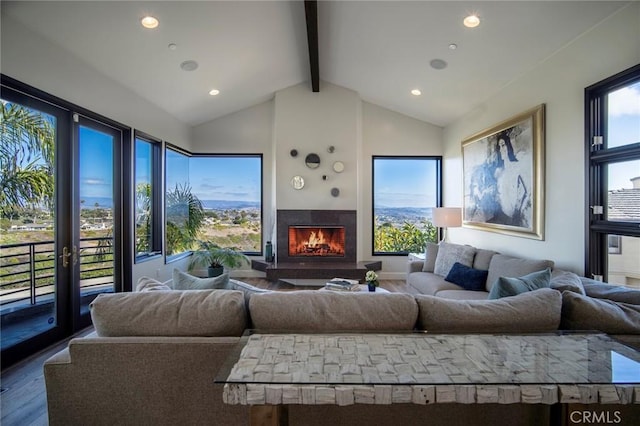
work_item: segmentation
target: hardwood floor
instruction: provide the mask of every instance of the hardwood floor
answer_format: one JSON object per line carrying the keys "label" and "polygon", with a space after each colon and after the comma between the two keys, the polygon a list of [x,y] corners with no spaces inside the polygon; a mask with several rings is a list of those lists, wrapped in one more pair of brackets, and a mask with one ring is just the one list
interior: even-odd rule
{"label": "hardwood floor", "polygon": [[[13,426],[48,425],[45,387],[43,372],[43,364],[45,360],[67,346],[69,338],[54,345],[16,364],[0,373],[0,386],[3,390],[0,395],[1,409],[0,425],[5,426]],[[239,278],[243,281],[258,287],[272,290],[287,291],[309,289],[317,289],[317,287],[297,287],[285,284],[276,284],[260,278]],[[416,293],[406,286],[405,280],[380,280],[380,287],[392,292]],[[73,337],[81,337],[93,331],[92,327],[84,330]]]}

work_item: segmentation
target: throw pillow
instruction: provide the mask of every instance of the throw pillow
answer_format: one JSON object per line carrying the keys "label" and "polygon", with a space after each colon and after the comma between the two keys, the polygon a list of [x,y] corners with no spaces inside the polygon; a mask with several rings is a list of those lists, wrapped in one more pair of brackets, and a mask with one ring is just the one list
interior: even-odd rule
{"label": "throw pillow", "polygon": [[466,266],[458,262],[456,262],[446,276],[445,281],[451,282],[460,286],[467,290],[478,291],[484,291],[486,286],[486,279],[489,271],[476,269]]}
{"label": "throw pillow", "polygon": [[145,276],[139,278],[136,287],[136,291],[140,292],[141,291],[162,291],[173,290],[169,286],[152,278]]}
{"label": "throw pillow", "polygon": [[435,263],[438,252],[439,246],[434,243],[427,243],[425,250],[425,259],[422,270],[424,272],[434,272]]}
{"label": "throw pillow", "polygon": [[489,271],[487,282],[490,290],[493,285],[497,281],[499,277],[518,277],[548,268],[553,268],[555,262],[548,260],[539,260],[520,258],[512,256],[499,254],[495,254],[491,258],[490,264],[488,269]]}
{"label": "throw pillow", "polygon": [[561,292],[566,291],[571,291],[580,294],[585,295],[585,290],[581,280],[579,276],[574,273],[567,271],[560,271],[554,270],[551,277],[550,283],[550,287]]}
{"label": "throw pillow", "polygon": [[524,293],[513,297],[496,300],[457,300],[445,299],[438,296],[414,295],[419,308],[417,328],[431,332],[463,332],[467,333],[508,332],[547,332],[557,330],[560,323],[562,304],[562,297],[559,292],[549,289],[541,289],[534,292]]}
{"label": "throw pillow", "polygon": [[228,272],[217,277],[207,278],[199,278],[174,268],[173,273],[173,290],[193,290],[216,289],[224,289],[228,287],[229,276]]}
{"label": "throw pillow", "polygon": [[606,299],[618,302],[636,305],[640,305],[640,290],[630,288],[597,281],[583,277],[581,279],[586,295],[592,297],[600,299]]}
{"label": "throw pillow", "polygon": [[614,334],[640,334],[640,306],[603,299],[594,298],[567,291],[562,293],[562,311],[561,328],[569,330],[598,330],[605,333]]}
{"label": "throw pillow", "polygon": [[535,272],[516,278],[500,277],[492,287],[489,294],[488,299],[498,299],[504,297],[514,296],[518,294],[542,288],[548,288],[550,285],[551,272],[550,267],[544,270]]}
{"label": "throw pillow", "polygon": [[470,267],[472,266],[473,261],[476,250],[475,248],[467,245],[461,245],[441,242],[438,251],[434,267],[434,273],[443,277],[446,277],[453,266],[457,262]]}

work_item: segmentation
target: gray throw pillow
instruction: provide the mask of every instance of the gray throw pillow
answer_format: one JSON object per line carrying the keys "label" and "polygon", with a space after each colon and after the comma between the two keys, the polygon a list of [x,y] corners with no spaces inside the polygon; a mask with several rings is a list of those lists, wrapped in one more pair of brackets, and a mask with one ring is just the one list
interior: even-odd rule
{"label": "gray throw pillow", "polygon": [[498,299],[504,297],[508,297],[543,288],[548,288],[550,284],[551,272],[549,268],[544,270],[535,272],[516,278],[502,277],[498,278],[497,282],[493,285],[488,295],[488,299]]}
{"label": "gray throw pillow", "polygon": [[566,291],[562,293],[562,311],[561,328],[568,330],[598,330],[605,333],[614,334],[640,334],[640,306],[584,296],[570,291]]}
{"label": "gray throw pillow", "polygon": [[145,276],[139,278],[136,287],[136,291],[140,292],[141,291],[168,291],[173,290],[169,286],[152,278]]}
{"label": "gray throw pillow", "polygon": [[199,278],[174,268],[173,273],[173,290],[193,290],[216,289],[226,289],[229,281],[229,276],[228,272],[217,277],[207,278]]}
{"label": "gray throw pillow", "polygon": [[473,246],[454,244],[444,242],[440,242],[434,267],[434,273],[441,276],[446,277],[453,266],[457,262],[465,266],[472,267],[474,257],[476,250]]}
{"label": "gray throw pillow", "polygon": [[434,272],[435,262],[437,257],[439,246],[434,243],[427,243],[425,250],[425,259],[422,270],[424,272]]}
{"label": "gray throw pillow", "polygon": [[571,291],[578,294],[585,295],[585,290],[581,280],[579,276],[574,273],[567,271],[562,271],[554,270],[551,277],[550,283],[550,287],[561,292],[566,291]]}
{"label": "gray throw pillow", "polygon": [[590,278],[581,277],[581,279],[586,295],[592,297],[602,299],[606,299],[618,302],[636,305],[640,305],[640,290],[630,288],[618,285],[614,285],[589,279]]}

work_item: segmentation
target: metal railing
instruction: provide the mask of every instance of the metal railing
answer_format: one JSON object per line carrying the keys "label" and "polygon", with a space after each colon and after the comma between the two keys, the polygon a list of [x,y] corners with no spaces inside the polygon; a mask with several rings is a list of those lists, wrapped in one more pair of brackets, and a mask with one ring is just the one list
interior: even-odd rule
{"label": "metal railing", "polygon": [[[35,305],[39,299],[46,298],[51,299],[51,295],[55,292],[55,280],[56,260],[53,241],[43,241],[0,245],[0,305],[16,302],[27,302],[31,305]],[[78,258],[80,265],[80,285],[82,289],[113,284],[113,237],[81,238]]]}

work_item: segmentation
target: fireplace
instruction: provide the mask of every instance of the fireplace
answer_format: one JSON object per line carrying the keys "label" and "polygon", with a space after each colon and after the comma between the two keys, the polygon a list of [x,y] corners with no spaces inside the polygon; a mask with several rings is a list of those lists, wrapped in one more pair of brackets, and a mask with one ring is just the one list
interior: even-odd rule
{"label": "fireplace", "polygon": [[303,258],[314,257],[335,257],[339,258],[344,257],[345,251],[345,228],[342,226],[312,226],[304,225],[302,226],[290,225],[288,229],[288,253],[289,257],[299,257]]}
{"label": "fireplace", "polygon": [[277,262],[356,262],[356,212],[341,210],[277,210],[277,235],[276,244]]}

